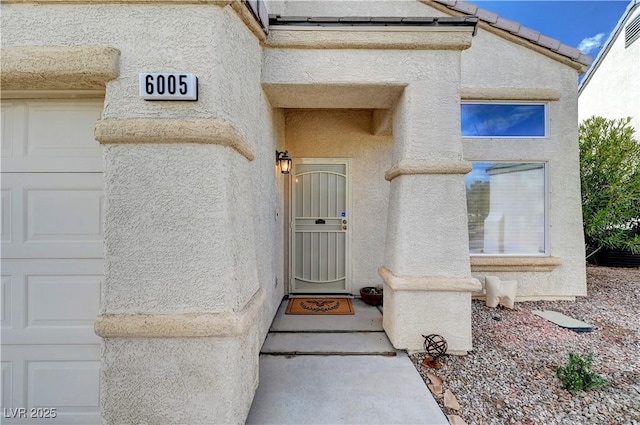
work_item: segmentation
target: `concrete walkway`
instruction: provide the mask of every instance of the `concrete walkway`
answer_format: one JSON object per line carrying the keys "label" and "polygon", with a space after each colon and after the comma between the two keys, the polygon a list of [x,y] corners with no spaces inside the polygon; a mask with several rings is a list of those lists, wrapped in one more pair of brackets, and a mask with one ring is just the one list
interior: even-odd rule
{"label": "concrete walkway", "polygon": [[409,359],[405,352],[394,350],[382,329],[382,313],[376,309],[355,298],[354,303],[356,314],[352,316],[308,316],[284,315],[287,301],[283,301],[262,350],[260,358],[260,383],[247,422],[253,424],[448,424],[447,420]]}

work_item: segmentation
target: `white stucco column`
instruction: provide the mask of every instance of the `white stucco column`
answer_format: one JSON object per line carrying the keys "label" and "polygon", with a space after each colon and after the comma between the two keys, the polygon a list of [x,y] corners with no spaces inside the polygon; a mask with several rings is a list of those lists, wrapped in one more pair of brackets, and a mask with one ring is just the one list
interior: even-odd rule
{"label": "white stucco column", "polygon": [[[132,20],[130,28],[145,28],[144,42],[122,47],[121,76],[108,85],[102,118],[95,127],[95,138],[103,145],[105,210],[104,215],[105,271],[100,313],[95,323],[95,331],[102,339],[100,386],[102,419],[105,424],[241,424],[246,420],[258,383],[259,349],[271,308],[264,305],[273,298],[273,276],[258,258],[256,246],[261,244],[255,213],[264,214],[264,207],[255,207],[255,173],[262,172],[264,182],[274,175],[272,140],[256,137],[264,131],[265,109],[260,97],[261,43],[242,20],[245,5],[218,5],[148,6],[132,15],[146,18],[143,26]],[[192,73],[198,77],[198,100],[185,102],[145,101],[138,96],[138,77],[141,72],[176,71]]]}
{"label": "white stucco column", "polygon": [[386,262],[379,272],[385,283],[383,326],[395,348],[422,350],[423,335],[434,333],[444,336],[452,353],[462,353],[471,349],[471,292],[480,290],[480,283],[471,277],[468,244],[464,175],[471,170],[470,164],[462,159],[462,147],[460,131],[459,51],[449,51],[445,58],[448,64],[437,78],[409,83],[398,105],[394,119],[394,164],[385,176],[391,183],[387,236]]}
{"label": "white stucco column", "polygon": [[104,340],[101,373],[101,410],[106,423],[242,423],[248,412],[258,383],[259,330],[256,323],[264,302],[264,294],[258,284],[255,251],[252,247],[254,238],[248,166],[253,155],[230,124],[216,119],[123,119],[100,121],[96,128],[96,136],[104,145],[105,205],[105,284],[103,288],[101,310],[94,329]]}

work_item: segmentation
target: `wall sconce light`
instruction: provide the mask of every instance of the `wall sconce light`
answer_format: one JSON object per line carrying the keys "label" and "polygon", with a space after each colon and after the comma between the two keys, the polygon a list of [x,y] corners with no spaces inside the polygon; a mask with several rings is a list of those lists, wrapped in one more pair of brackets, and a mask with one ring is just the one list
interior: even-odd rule
{"label": "wall sconce light", "polygon": [[291,165],[291,158],[288,157],[288,151],[280,152],[276,150],[276,164],[280,166],[281,172],[283,174],[288,174],[290,173]]}

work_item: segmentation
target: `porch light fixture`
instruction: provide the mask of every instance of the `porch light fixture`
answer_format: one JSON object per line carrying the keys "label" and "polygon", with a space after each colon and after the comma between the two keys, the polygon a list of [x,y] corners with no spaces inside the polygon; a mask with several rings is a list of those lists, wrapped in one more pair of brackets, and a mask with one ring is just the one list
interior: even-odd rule
{"label": "porch light fixture", "polygon": [[279,165],[282,174],[288,174],[290,173],[291,165],[291,158],[288,157],[288,151],[280,152],[276,150],[276,164]]}

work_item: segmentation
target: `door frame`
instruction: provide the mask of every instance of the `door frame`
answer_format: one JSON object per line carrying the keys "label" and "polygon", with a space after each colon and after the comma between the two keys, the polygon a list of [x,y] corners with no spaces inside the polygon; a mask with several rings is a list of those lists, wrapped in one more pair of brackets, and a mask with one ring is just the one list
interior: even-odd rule
{"label": "door frame", "polygon": [[[289,264],[288,271],[289,277],[287,287],[287,294],[292,295],[298,295],[302,293],[293,293],[294,267],[294,262],[293,258],[294,250],[294,214],[293,195],[294,185],[292,181],[295,177],[295,170],[298,165],[305,164],[345,164],[346,185],[345,190],[346,197],[345,204],[347,208],[347,212],[348,228],[345,237],[345,289],[344,294],[353,294],[351,253],[352,233],[353,208],[352,199],[352,163],[351,158],[292,158],[292,167],[290,175],[289,188],[288,194],[289,200],[289,210],[288,241],[289,242],[288,257]],[[342,292],[331,292],[331,294],[336,293],[342,294]],[[319,292],[316,294],[323,294]]]}

